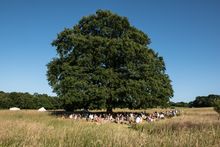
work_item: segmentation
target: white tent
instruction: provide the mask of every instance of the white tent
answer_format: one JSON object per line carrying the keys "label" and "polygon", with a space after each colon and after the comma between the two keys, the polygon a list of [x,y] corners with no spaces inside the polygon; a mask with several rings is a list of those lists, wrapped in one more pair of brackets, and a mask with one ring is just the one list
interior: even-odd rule
{"label": "white tent", "polygon": [[43,112],[47,111],[44,107],[40,107],[42,108],[38,109],[38,111]]}
{"label": "white tent", "polygon": [[10,108],[9,110],[13,111],[17,111],[21,109],[20,108],[14,107]]}

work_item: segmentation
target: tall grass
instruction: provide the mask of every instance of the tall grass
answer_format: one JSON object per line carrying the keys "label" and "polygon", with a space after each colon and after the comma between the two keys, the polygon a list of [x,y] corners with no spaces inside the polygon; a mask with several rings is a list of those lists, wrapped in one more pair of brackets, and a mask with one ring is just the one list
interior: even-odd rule
{"label": "tall grass", "polygon": [[[194,146],[205,146],[219,146],[220,142],[220,123],[217,118],[217,114],[211,108],[207,108],[203,109],[182,109],[183,114],[181,116],[156,122],[130,126],[112,123],[98,124],[91,122],[87,122],[83,120],[75,121],[50,115],[50,113],[42,113],[35,111],[25,111],[13,112],[4,110],[0,111],[0,146],[26,146],[35,147],[43,146],[47,147],[62,146],[78,146],[76,147],[85,146],[136,146]],[[156,110],[148,110],[152,112]]]}

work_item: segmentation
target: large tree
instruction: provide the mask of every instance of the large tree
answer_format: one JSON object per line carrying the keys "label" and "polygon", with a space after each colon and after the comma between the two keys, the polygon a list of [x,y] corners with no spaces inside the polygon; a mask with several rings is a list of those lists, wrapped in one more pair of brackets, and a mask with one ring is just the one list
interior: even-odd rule
{"label": "large tree", "polygon": [[169,77],[165,72],[166,68],[162,57],[149,48],[150,40],[146,34],[131,25],[126,17],[122,17],[109,11],[97,10],[96,14],[84,17],[76,25],[71,28],[67,28],[63,30],[51,44],[56,47],[57,55],[48,65],[48,70],[47,75],[49,83],[57,94],[57,95],[63,99],[63,103],[66,110],[72,110],[80,108],[93,109],[107,108],[109,112],[114,108],[119,107],[124,108],[124,107],[133,109],[167,105],[170,98],[174,95]]}

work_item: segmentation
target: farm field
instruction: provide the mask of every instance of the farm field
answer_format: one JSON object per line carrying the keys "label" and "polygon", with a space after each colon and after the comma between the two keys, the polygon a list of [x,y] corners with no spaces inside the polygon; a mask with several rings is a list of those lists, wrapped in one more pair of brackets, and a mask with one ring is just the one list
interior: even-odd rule
{"label": "farm field", "polygon": [[[49,112],[38,112],[34,110],[25,110],[13,112],[6,110],[0,110],[0,146],[4,147],[15,146],[40,147],[45,147],[64,146],[68,147],[90,146],[124,146],[128,147],[133,146],[137,147],[142,146],[169,146],[206,147],[218,147],[220,144],[220,121],[216,112],[211,108],[180,108],[181,112],[181,116],[150,123],[146,122],[136,125],[125,125],[113,123],[98,124],[93,122],[88,122],[84,120],[79,120],[63,119],[54,115]],[[150,109],[146,112],[152,112],[157,109]]]}

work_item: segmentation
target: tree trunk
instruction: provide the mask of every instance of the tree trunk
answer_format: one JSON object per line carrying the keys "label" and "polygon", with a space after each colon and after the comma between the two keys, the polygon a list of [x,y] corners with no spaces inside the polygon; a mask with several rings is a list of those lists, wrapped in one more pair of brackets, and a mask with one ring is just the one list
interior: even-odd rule
{"label": "tree trunk", "polygon": [[[110,90],[109,97],[110,98],[106,99],[107,113],[112,113],[112,107],[113,109],[112,104],[112,97],[113,97],[111,92]],[[110,87],[110,89],[111,89],[111,88]]]}
{"label": "tree trunk", "polygon": [[107,113],[112,113],[112,108],[113,107],[109,106],[107,108]]}

